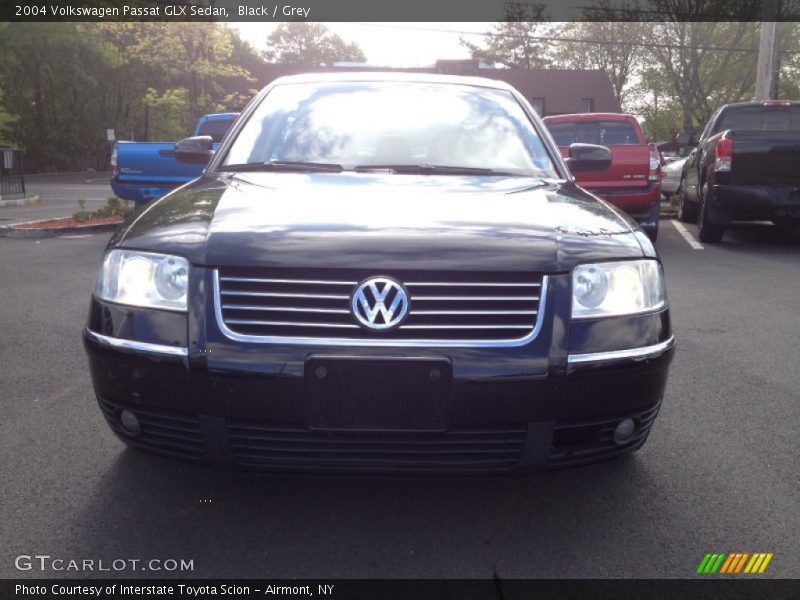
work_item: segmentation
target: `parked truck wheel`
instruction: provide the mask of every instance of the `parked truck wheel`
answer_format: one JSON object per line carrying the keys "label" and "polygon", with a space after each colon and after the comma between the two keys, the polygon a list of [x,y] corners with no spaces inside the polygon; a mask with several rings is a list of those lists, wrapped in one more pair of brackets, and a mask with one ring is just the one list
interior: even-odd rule
{"label": "parked truck wheel", "polygon": [[657,241],[659,227],[661,206],[660,201],[654,204],[646,221],[645,220],[646,225],[642,226],[642,229],[653,243]]}
{"label": "parked truck wheel", "polygon": [[680,184],[678,192],[679,198],[678,211],[677,216],[680,221],[686,223],[696,223],[698,219],[698,214],[697,205],[689,200],[685,188],[685,182],[683,179]]}
{"label": "parked truck wheel", "polygon": [[656,227],[646,229],[645,232],[649,238],[654,244],[657,240],[659,228],[658,221],[655,226]]}
{"label": "parked truck wheel", "polygon": [[713,224],[709,222],[709,208],[707,200],[707,185],[704,184],[700,196],[700,204],[698,222],[698,226],[699,230],[698,235],[700,241],[708,243],[717,243],[721,241],[725,231],[725,225]]}

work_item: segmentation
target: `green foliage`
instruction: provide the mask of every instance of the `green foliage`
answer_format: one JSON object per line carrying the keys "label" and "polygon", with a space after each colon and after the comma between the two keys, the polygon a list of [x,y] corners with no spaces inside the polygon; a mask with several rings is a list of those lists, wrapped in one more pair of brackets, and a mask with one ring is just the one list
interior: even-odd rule
{"label": "green foliage", "polygon": [[699,132],[716,109],[722,104],[752,99],[754,91],[757,55],[753,52],[743,52],[729,48],[753,49],[758,47],[759,28],[757,23],[693,22],[672,22],[652,23],[645,37],[653,43],[649,53],[648,67],[657,70],[661,79],[668,84],[672,95],[683,111],[682,129],[686,131]]}
{"label": "green foliage", "polygon": [[230,27],[219,23],[85,23],[64,22],[0,24],[0,90],[7,92],[0,95],[0,141],[25,149],[27,168],[36,171],[73,170],[88,168],[107,169],[110,148],[106,138],[106,129],[116,129],[117,139],[156,140],[178,139],[187,135],[198,117],[206,112],[239,111],[249,99],[246,94],[232,90],[248,90],[254,82],[249,70],[255,68],[261,59]]}
{"label": "green foliage", "polygon": [[[642,18],[636,19],[637,2],[631,1],[588,0],[584,9],[585,21],[550,25],[539,22],[541,15],[528,15],[528,22],[497,23],[480,44],[462,41],[474,57],[496,66],[515,68],[554,67],[572,69],[598,69],[606,72],[623,110],[643,117],[648,138],[664,142],[680,131],[698,133],[716,108],[725,103],[750,100],[754,97],[759,24],[751,22],[687,22],[682,16],[725,8],[723,0],[651,0],[665,18],[660,22],[648,22]],[[800,24],[783,23],[780,30],[781,60],[780,97],[800,100]],[[621,20],[619,8],[628,9],[632,20]]]}
{"label": "green foliage", "polygon": [[148,116],[148,139],[176,140],[187,136],[191,123],[191,112],[189,108],[188,90],[184,88],[167,89],[161,92],[153,88],[147,88],[142,99],[142,103],[146,108]]}
{"label": "green foliage", "polygon": [[329,65],[335,62],[365,62],[366,58],[363,52],[357,44],[345,42],[340,36],[331,32],[323,25],[317,23],[301,22],[287,22],[279,24],[267,38],[268,49],[265,53],[265,58],[271,62],[285,64],[296,64],[306,66],[316,66]]}
{"label": "green foliage", "polygon": [[645,57],[642,47],[634,44],[642,38],[649,24],[636,22],[613,22],[609,21],[593,22],[588,21],[565,24],[555,32],[558,37],[566,40],[558,42],[554,60],[558,67],[570,69],[589,69],[604,70],[609,77],[616,97],[620,102],[624,102],[629,90],[629,84],[638,68],[643,64]]}
{"label": "green foliage", "polygon": [[485,35],[483,43],[477,44],[462,38],[459,42],[469,50],[472,57],[492,66],[499,66],[513,68],[541,68],[549,66],[552,62],[549,52],[552,47],[549,43],[538,38],[547,34],[550,30],[549,26],[536,21],[496,23]]}
{"label": "green foliage", "polygon": [[133,209],[124,206],[118,198],[114,197],[108,197],[106,205],[94,211],[89,211],[85,210],[85,200],[81,199],[77,201],[81,209],[73,214],[73,218],[82,221],[87,221],[96,218],[117,217],[126,218],[132,213]]}
{"label": "green foliage", "polygon": [[[316,66],[342,61],[365,61],[363,50],[316,23],[282,23],[267,37],[269,48],[263,57],[225,23],[44,22],[40,23],[0,23],[0,144],[22,147],[26,152],[26,166],[33,171],[107,169],[110,150],[104,130],[114,128],[118,139],[175,140],[187,135],[198,117],[208,112],[239,111],[255,92],[254,73],[265,61]],[[733,50],[758,48],[759,23],[682,21],[677,16],[716,7],[724,0],[651,0],[664,17],[663,22],[618,21],[617,1],[587,0],[585,21],[550,25],[538,4],[507,3],[510,21],[494,24],[480,43],[461,40],[474,57],[499,67],[601,69],[607,73],[624,110],[643,116],[645,130],[649,138],[664,141],[679,131],[698,132],[719,104],[752,99],[754,93],[756,53]],[[781,66],[779,88],[781,98],[800,100],[800,23],[780,24]]]}
{"label": "green foliage", "polygon": [[12,146],[12,127],[16,120],[16,118],[6,111],[3,107],[3,97],[0,93],[0,147],[5,146]]}

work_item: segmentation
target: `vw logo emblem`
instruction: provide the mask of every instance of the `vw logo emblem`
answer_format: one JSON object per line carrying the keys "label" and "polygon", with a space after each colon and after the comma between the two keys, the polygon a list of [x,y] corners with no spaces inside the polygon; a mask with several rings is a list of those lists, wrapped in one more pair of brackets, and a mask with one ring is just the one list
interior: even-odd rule
{"label": "vw logo emblem", "polygon": [[386,330],[395,327],[401,323],[408,312],[409,302],[407,293],[400,283],[387,277],[373,277],[362,282],[356,289],[353,295],[351,305],[353,314],[358,322],[365,327],[374,330]]}

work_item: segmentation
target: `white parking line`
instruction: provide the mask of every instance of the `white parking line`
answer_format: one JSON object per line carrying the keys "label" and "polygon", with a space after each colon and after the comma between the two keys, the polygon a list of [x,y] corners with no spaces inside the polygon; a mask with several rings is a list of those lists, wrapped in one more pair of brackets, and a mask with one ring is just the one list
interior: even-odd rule
{"label": "white parking line", "polygon": [[704,250],[703,245],[694,238],[684,225],[675,219],[671,220],[671,221],[674,226],[681,236],[686,240],[690,247],[696,250]]}

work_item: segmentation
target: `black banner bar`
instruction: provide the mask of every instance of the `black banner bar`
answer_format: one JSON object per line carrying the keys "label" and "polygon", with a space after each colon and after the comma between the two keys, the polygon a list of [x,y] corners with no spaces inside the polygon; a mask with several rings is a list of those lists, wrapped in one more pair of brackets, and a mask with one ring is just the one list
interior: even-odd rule
{"label": "black banner bar", "polygon": [[263,598],[317,598],[341,600],[551,600],[603,600],[607,599],[620,600],[697,600],[723,598],[729,600],[757,598],[767,600],[788,600],[800,597],[800,581],[745,578],[728,578],[677,580],[506,580],[501,578],[468,580],[258,580],[203,580],[115,580],[111,579],[69,580],[3,580],[0,584],[0,596],[3,600],[22,599],[85,600],[91,598],[106,600],[136,599],[171,600],[192,600],[214,598],[248,599]]}
{"label": "black banner bar", "polygon": [[183,21],[270,22],[293,21],[342,22],[397,22],[420,21],[428,22],[541,21],[563,22],[572,21],[800,21],[800,2],[793,0],[766,4],[761,0],[584,0],[577,2],[566,2],[562,0],[540,0],[535,2],[520,0],[393,0],[165,0],[124,0],[119,2],[108,0],[8,0],[0,3],[0,21]]}

